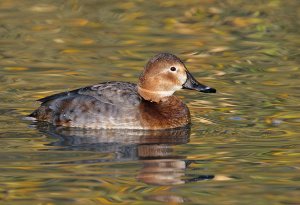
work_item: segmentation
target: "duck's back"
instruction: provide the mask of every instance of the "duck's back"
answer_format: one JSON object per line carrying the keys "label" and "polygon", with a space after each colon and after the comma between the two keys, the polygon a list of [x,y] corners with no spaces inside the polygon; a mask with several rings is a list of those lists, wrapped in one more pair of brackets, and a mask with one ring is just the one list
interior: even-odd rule
{"label": "duck's back", "polygon": [[139,119],[139,113],[138,108],[142,100],[140,96],[137,92],[137,88],[136,84],[124,82],[108,82],[95,85],[53,95],[41,99],[38,101],[42,102],[41,106],[30,115],[38,120],[50,122],[55,125],[60,125],[74,127],[99,128],[119,128],[119,127],[132,129],[141,127]]}

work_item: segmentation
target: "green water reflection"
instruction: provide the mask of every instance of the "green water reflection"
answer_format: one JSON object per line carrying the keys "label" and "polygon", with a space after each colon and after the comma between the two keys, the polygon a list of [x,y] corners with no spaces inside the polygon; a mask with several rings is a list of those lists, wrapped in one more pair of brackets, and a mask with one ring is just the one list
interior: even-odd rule
{"label": "green water reflection", "polygon": [[[299,93],[300,2],[296,0],[249,1],[227,0],[145,1],[141,0],[131,1],[33,1],[1,0],[0,5],[0,178],[0,204],[160,204],[168,203],[205,204],[299,204],[299,128],[300,122]],[[106,81],[115,80],[136,82],[147,59],[160,52],[171,52],[183,59],[191,72],[204,83],[216,88],[219,92],[215,95],[207,95],[186,91],[178,92],[191,110],[193,124],[191,128],[173,133],[133,133],[123,132],[107,133],[98,131],[86,133],[79,130],[60,130],[44,125],[34,125],[21,119],[38,106],[36,99],[58,92]]]}

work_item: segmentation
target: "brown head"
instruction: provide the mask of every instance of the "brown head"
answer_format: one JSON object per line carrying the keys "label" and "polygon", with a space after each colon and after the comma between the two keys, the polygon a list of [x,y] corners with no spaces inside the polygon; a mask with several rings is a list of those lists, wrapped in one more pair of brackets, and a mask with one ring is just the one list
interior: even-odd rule
{"label": "brown head", "polygon": [[184,64],[179,58],[172,54],[166,53],[162,53],[155,56],[149,60],[145,67],[143,72],[139,78],[138,89],[139,94],[146,100],[155,102],[159,102],[164,98],[173,95],[174,92],[181,89],[189,89],[196,90],[201,92],[210,93],[214,93],[217,91],[213,88],[211,88],[200,83],[191,75],[187,69]]}

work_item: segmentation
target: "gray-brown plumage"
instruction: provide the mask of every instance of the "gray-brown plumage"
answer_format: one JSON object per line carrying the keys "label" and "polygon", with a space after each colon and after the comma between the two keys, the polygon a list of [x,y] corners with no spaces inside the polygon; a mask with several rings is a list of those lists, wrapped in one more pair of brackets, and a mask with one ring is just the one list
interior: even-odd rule
{"label": "gray-brown plumage", "polygon": [[37,100],[42,102],[41,106],[31,114],[29,116],[41,121],[46,121],[55,125],[70,127],[74,127],[114,129],[146,129],[150,130],[175,128],[184,126],[190,123],[190,114],[186,105],[178,98],[171,95],[177,90],[183,88],[192,89],[204,92],[215,92],[215,89],[203,85],[196,81],[187,70],[182,61],[174,55],[164,53],[156,56],[148,62],[137,84],[125,82],[107,82],[53,95]]}

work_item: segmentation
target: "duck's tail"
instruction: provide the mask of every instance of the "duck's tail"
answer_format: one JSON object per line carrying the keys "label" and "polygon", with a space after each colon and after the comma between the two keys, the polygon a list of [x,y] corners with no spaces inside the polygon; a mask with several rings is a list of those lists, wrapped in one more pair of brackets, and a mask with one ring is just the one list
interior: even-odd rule
{"label": "duck's tail", "polygon": [[35,111],[30,114],[22,118],[24,119],[22,120],[35,121],[37,120],[37,112]]}

